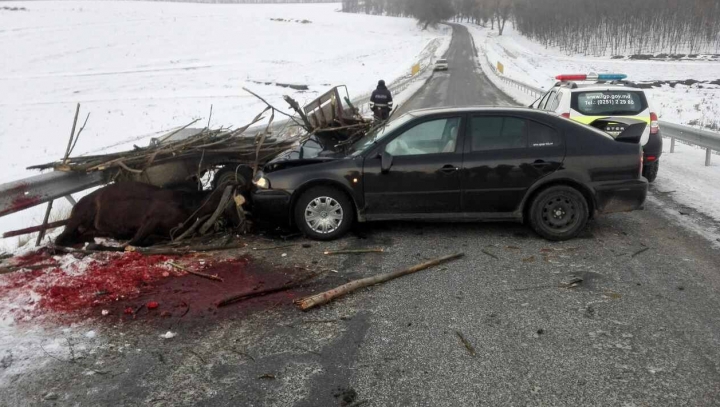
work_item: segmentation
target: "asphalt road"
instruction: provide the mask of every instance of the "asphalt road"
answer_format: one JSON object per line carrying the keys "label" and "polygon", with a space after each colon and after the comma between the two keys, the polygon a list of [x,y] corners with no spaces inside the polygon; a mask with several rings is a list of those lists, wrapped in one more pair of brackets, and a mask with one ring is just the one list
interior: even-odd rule
{"label": "asphalt road", "polygon": [[[97,329],[103,340],[82,362],[111,373],[90,375],[78,365],[52,360],[31,375],[19,378],[2,390],[1,405],[313,406],[361,405],[366,406],[703,406],[720,405],[720,251],[715,244],[689,230],[688,225],[712,222],[696,214],[678,215],[678,207],[668,195],[655,190],[644,211],[598,217],[578,240],[555,244],[539,238],[523,225],[493,224],[385,223],[365,226],[341,241],[313,245],[313,249],[289,248],[286,257],[266,255],[266,260],[280,266],[304,265],[340,271],[330,274],[333,283],[386,272],[450,253],[465,252],[463,259],[361,291],[305,314],[286,305],[201,325],[174,323],[179,337],[165,341],[157,339],[168,325],[126,324]],[[449,53],[451,72],[438,74],[410,103],[413,107],[466,103],[511,103],[473,68],[466,30],[457,30]],[[328,257],[321,254],[325,248],[385,247],[387,253]],[[584,280],[576,288],[564,285],[578,276]],[[47,391],[58,395],[54,400],[42,400]]]}
{"label": "asphalt road", "polygon": [[410,110],[433,107],[485,105],[504,106],[512,106],[517,104],[493,85],[477,68],[474,60],[476,51],[471,36],[465,27],[460,25],[453,25],[454,32],[451,43],[446,56],[449,66],[449,71],[436,71],[426,85],[404,104],[398,108],[397,116]]}

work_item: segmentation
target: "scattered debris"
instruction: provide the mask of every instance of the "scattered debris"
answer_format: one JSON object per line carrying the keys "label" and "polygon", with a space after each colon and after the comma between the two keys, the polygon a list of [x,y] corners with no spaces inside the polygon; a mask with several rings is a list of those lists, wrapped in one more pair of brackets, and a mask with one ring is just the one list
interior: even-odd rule
{"label": "scattered debris", "polygon": [[604,291],[603,295],[608,297],[612,299],[619,299],[621,298],[621,294],[611,291],[607,290],[605,291]]}
{"label": "scattered debris", "polygon": [[424,262],[406,269],[353,281],[331,290],[296,300],[295,303],[303,310],[307,310],[316,306],[325,304],[339,297],[365,287],[389,281],[393,279],[413,273],[436,265],[462,257],[465,253],[459,253]]}
{"label": "scattered debris", "polygon": [[173,331],[169,331],[164,334],[160,335],[160,338],[165,339],[171,339],[177,336],[177,333],[171,332]]}
{"label": "scattered debris", "polygon": [[508,245],[508,246],[505,247],[505,249],[510,250],[518,250],[522,249],[520,247]]}
{"label": "scattered debris", "polygon": [[535,261],[535,257],[534,255],[526,258],[523,258],[522,261],[524,263],[533,263]]}
{"label": "scattered debris", "polygon": [[641,249],[632,254],[631,257],[634,257],[650,249],[649,247],[645,247]]}
{"label": "scattered debris", "polygon": [[545,333],[545,330],[541,328],[536,331],[537,335],[541,335]]}
{"label": "scattered debris", "polygon": [[459,331],[455,331],[456,334],[471,356],[473,357],[477,356],[474,348],[466,338]]}
{"label": "scattered debris", "polygon": [[152,302],[148,302],[146,306],[149,310],[153,309],[157,309],[159,307],[159,303],[155,301],[150,301]]}
{"label": "scattered debris", "polygon": [[110,311],[106,309],[104,309],[101,311],[101,315],[106,316],[110,313]]}
{"label": "scattered debris", "polygon": [[268,250],[272,250],[291,247],[297,246],[297,244],[285,244],[287,245],[282,245],[269,247],[253,248],[253,250],[260,251]]}
{"label": "scattered debris", "polygon": [[684,291],[685,287],[684,289],[684,286],[679,286],[676,288],[680,291]]}
{"label": "scattered debris", "polygon": [[348,254],[352,254],[375,253],[384,253],[384,249],[382,248],[373,248],[371,249],[349,249],[345,250],[327,251],[324,252],[324,255],[331,255]]}
{"label": "scattered debris", "polygon": [[484,249],[481,249],[481,252],[497,260],[500,259],[497,256],[491,253]]}
{"label": "scattered debris", "polygon": [[288,290],[296,288],[302,285],[311,279],[317,277],[320,273],[316,273],[305,277],[296,281],[290,282],[282,286],[256,291],[245,292],[238,294],[232,295],[223,299],[216,304],[218,308],[249,299],[274,293]]}
{"label": "scattered debris", "polygon": [[47,392],[43,397],[44,400],[49,400],[47,401],[53,400],[57,400],[59,397],[56,393],[52,392]]}
{"label": "scattered debris", "polygon": [[585,316],[588,318],[593,318],[595,315],[595,310],[593,306],[588,304],[586,307],[585,312]]}
{"label": "scattered debris", "polygon": [[584,278],[580,277],[574,277],[569,280],[564,282],[561,282],[559,286],[561,287],[568,288],[572,288],[576,287],[582,283]]}
{"label": "scattered debris", "polygon": [[268,379],[272,380],[276,379],[276,376],[272,374],[267,373],[259,376],[258,375],[258,379]]}
{"label": "scattered debris", "polygon": [[336,392],[333,394],[333,398],[340,399],[342,406],[346,406],[350,405],[356,401],[358,394],[354,389],[350,388],[338,388]]}
{"label": "scattered debris", "polygon": [[171,266],[186,272],[190,274],[209,279],[217,281],[223,282],[224,280],[216,275],[211,275],[199,272],[194,271],[190,269],[183,267],[177,264],[172,262],[168,262],[167,264]]}
{"label": "scattered debris", "polygon": [[86,333],[85,332],[85,337],[89,339],[92,339],[96,337],[96,332],[93,330],[91,330]]}

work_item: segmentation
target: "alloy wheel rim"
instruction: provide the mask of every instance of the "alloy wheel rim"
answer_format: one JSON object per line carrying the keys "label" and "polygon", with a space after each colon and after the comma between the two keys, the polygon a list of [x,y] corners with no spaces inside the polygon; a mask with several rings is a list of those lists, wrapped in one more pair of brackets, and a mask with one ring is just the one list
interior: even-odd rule
{"label": "alloy wheel rim", "polygon": [[344,214],[342,207],[337,200],[331,197],[324,196],[313,199],[309,202],[304,212],[305,221],[309,228],[316,233],[325,234],[331,233],[337,230],[343,222]]}

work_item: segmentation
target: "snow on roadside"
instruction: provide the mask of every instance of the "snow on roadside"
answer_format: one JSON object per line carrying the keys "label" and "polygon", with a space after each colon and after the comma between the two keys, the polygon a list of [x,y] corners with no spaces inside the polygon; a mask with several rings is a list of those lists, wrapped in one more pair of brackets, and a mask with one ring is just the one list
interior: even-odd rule
{"label": "snow on roadside", "polygon": [[[82,104],[81,115],[92,114],[74,153],[80,154],[106,152],[115,149],[147,145],[149,138],[199,117],[204,125],[213,106],[211,126],[239,126],[248,122],[262,107],[254,97],[241,91],[243,86],[258,92],[276,106],[286,107],[281,95],[288,94],[304,104],[334,85],[347,84],[351,97],[373,90],[379,78],[391,83],[407,74],[428,44],[439,39],[449,45],[450,29],[420,30],[413,19],[338,13],[339,4],[204,4],[148,2],[116,2],[38,1],[30,3],[5,2],[9,6],[20,5],[28,9],[22,12],[0,11],[0,133],[0,183],[37,174],[23,169],[28,165],[57,160],[64,152],[76,101]],[[41,207],[0,219],[0,232],[41,223],[43,211]],[[17,245],[17,239],[0,240],[0,253]],[[306,92],[273,85],[279,83],[309,86]],[[69,210],[65,201],[58,201],[59,210]]]}
{"label": "snow on roadside", "polygon": [[[606,57],[591,57],[583,55],[568,56],[557,48],[545,47],[522,36],[509,23],[502,36],[497,35],[497,31],[471,24],[465,24],[473,36],[480,55],[479,59],[487,66],[495,66],[500,61],[504,66],[504,75],[508,77],[546,90],[555,83],[555,76],[562,73],[614,72],[627,74],[629,80],[641,82],[648,81],[684,80],[713,81],[720,79],[720,61],[661,61],[619,60]],[[720,85],[706,84],[696,84],[689,86],[678,84],[673,87],[668,85],[646,90],[661,120],[682,124],[711,126],[720,124]],[[527,95],[521,99],[524,104],[528,100]]]}

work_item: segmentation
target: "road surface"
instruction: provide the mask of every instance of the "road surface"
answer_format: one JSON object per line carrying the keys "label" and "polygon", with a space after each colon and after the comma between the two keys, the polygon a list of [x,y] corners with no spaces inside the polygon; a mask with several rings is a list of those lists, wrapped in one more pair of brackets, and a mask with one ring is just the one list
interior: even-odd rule
{"label": "road surface", "polygon": [[[338,282],[395,270],[428,259],[456,252],[466,253],[460,260],[361,291],[305,314],[286,305],[200,326],[180,322],[168,327],[179,334],[172,340],[157,339],[169,325],[127,324],[98,329],[102,342],[83,362],[111,372],[103,375],[89,373],[75,364],[49,359],[43,367],[6,385],[0,403],[5,405],[306,406],[508,406],[515,405],[600,406],[707,406],[720,404],[720,250],[686,226],[710,221],[681,208],[664,192],[655,190],[644,211],[606,216],[593,220],[582,237],[562,244],[545,241],[520,224],[454,224],[388,223],[367,226],[341,241],[288,248],[285,258],[275,253],[274,264],[291,267],[295,264],[339,270],[333,276]],[[457,28],[449,51],[450,73],[439,73],[405,108],[465,104],[508,104],[512,103],[475,70],[468,32]],[[322,256],[322,250],[329,248],[384,247],[387,253],[350,256]],[[564,284],[579,276],[583,281],[574,288]],[[54,401],[42,400],[47,391],[58,396]]]}

